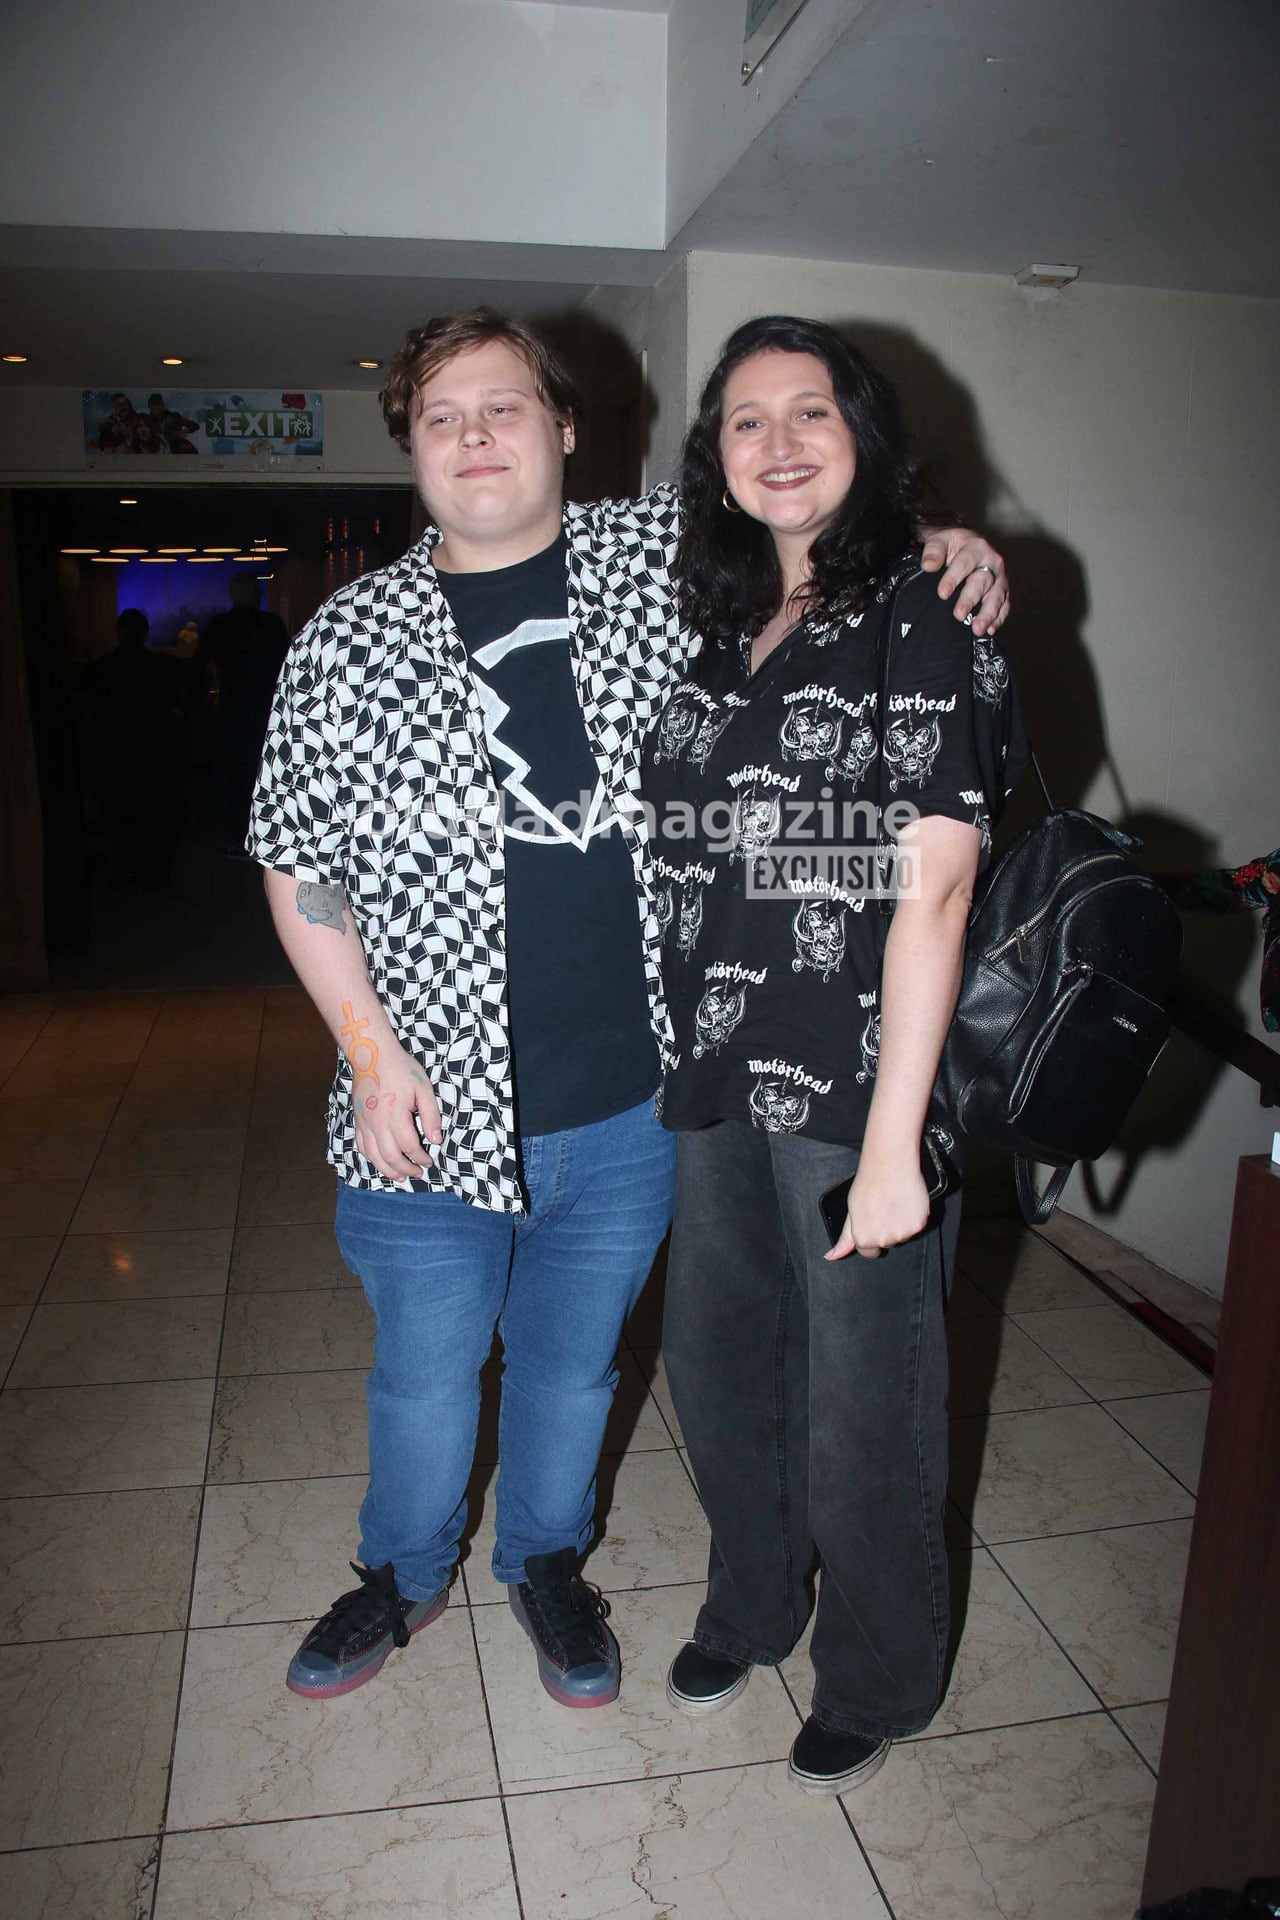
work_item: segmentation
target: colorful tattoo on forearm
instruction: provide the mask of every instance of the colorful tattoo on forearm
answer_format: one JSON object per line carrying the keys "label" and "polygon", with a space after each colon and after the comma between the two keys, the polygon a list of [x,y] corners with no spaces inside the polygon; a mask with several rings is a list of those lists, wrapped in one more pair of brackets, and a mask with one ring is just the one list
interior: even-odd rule
{"label": "colorful tattoo on forearm", "polygon": [[346,1000],[341,1007],[347,1023],[340,1030],[340,1037],[345,1043],[344,1052],[352,1071],[354,1097],[360,1099],[358,1088],[361,1081],[370,1081],[374,1090],[364,1095],[362,1103],[369,1111],[377,1108],[376,1090],[380,1088],[380,1079],[376,1070],[380,1051],[367,1032],[369,1021],[367,1016],[357,1019],[351,1002]]}
{"label": "colorful tattoo on forearm", "polygon": [[298,912],[306,918],[309,924],[329,927],[345,935],[345,896],[341,888],[323,886],[316,883],[301,882],[296,889],[296,903]]}

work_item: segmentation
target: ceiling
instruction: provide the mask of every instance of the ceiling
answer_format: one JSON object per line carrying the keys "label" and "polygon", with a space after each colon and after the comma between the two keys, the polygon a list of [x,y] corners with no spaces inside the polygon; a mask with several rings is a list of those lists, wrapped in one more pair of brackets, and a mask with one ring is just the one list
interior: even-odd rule
{"label": "ceiling", "polygon": [[[11,226],[0,230],[0,351],[28,352],[28,365],[0,370],[19,385],[141,385],[158,377],[161,354],[182,355],[191,385],[376,387],[380,374],[355,368],[358,357],[386,360],[412,322],[486,300],[527,317],[547,318],[578,306],[594,285],[651,285],[680,253],[696,247],[1011,275],[1033,260],[1079,264],[1087,280],[1280,297],[1279,5],[1264,0],[864,0],[844,32],[664,251],[348,237]],[[615,11],[667,12],[666,0],[618,0]],[[745,6],[745,0],[673,0],[673,4]],[[612,0],[561,0],[562,4],[609,6]]]}
{"label": "ceiling", "polygon": [[671,243],[678,250],[696,247],[1011,275],[1033,261],[1076,263],[1090,281],[1280,297],[1280,7],[1272,0],[901,0],[872,0]]}

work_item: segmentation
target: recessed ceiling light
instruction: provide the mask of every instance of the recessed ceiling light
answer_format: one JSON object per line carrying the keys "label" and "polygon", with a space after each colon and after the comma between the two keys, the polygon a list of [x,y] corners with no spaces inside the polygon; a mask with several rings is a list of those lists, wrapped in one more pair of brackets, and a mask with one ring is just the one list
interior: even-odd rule
{"label": "recessed ceiling light", "polygon": [[4,362],[10,364],[26,364],[28,357],[24,354],[9,353],[2,356]]}
{"label": "recessed ceiling light", "polygon": [[220,556],[213,554],[193,555],[188,559],[188,564],[222,564]]}
{"label": "recessed ceiling light", "polygon": [[180,357],[172,356],[165,356],[161,358],[161,364],[167,366],[180,366],[184,364],[184,360]]}
{"label": "recessed ceiling light", "polygon": [[123,506],[132,506],[138,503],[136,497],[120,497],[117,503]]}
{"label": "recessed ceiling light", "polygon": [[175,557],[164,555],[147,555],[142,557],[140,564],[178,564]]}
{"label": "recessed ceiling light", "polygon": [[113,555],[134,556],[144,554],[147,550],[143,548],[131,547],[118,547],[110,550]]}
{"label": "recessed ceiling light", "polygon": [[197,548],[186,546],[168,546],[157,549],[159,555],[190,555],[197,552]]}
{"label": "recessed ceiling light", "polygon": [[72,547],[65,547],[60,549],[61,553],[69,555],[95,555],[99,552],[98,548]]}
{"label": "recessed ceiling light", "polygon": [[114,555],[95,555],[90,563],[95,564],[127,564],[127,560],[123,557],[119,557]]}
{"label": "recessed ceiling light", "polygon": [[233,563],[257,563],[262,559],[262,555],[250,552],[236,554],[232,555]]}
{"label": "recessed ceiling light", "polygon": [[269,545],[264,550],[268,553],[287,553],[289,550],[287,546],[277,545]]}
{"label": "recessed ceiling light", "polygon": [[235,555],[237,549],[233,546],[206,546],[204,551],[211,556]]}
{"label": "recessed ceiling light", "polygon": [[374,370],[381,367],[381,361],[374,359],[358,359],[355,363],[359,368],[367,370]]}

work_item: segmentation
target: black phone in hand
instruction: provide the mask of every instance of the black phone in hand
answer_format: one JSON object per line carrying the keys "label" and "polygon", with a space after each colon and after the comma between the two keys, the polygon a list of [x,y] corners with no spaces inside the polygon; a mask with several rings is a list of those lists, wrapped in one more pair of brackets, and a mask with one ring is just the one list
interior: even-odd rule
{"label": "black phone in hand", "polygon": [[[938,1141],[928,1129],[921,1141],[921,1167],[932,1209],[948,1189],[951,1173]],[[820,1194],[818,1205],[832,1248],[838,1241],[845,1226],[849,1193],[856,1174],[851,1174]]]}

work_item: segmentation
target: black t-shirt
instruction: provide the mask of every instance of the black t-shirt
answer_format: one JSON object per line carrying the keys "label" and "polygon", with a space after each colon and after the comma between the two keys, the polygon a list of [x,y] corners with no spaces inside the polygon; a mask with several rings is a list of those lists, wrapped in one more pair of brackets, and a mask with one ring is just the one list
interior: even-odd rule
{"label": "black t-shirt", "polygon": [[636,1105],[656,1091],[660,1063],[650,1021],[635,872],[589,744],[573,678],[567,602],[567,547],[563,534],[550,548],[514,566],[483,573],[438,573],[439,582],[466,648],[485,719],[490,760],[504,806],[507,985],[518,1129],[528,1136],[594,1123]]}
{"label": "black t-shirt", "polygon": [[885,810],[906,800],[922,816],[945,815],[980,827],[986,861],[992,823],[1027,758],[1017,692],[999,644],[973,635],[936,596],[936,577],[915,572],[914,556],[899,573],[900,587],[853,621],[806,621],[750,674],[748,642],[719,653],[673,695],[647,742],[642,790],[654,813],[666,984],[678,1054],[664,1091],[663,1122],[676,1130],[733,1118],[841,1144],[861,1144],[879,1052],[879,975],[885,925],[878,903],[860,890],[872,876],[876,840],[878,645],[892,607],[893,623],[885,736]]}

